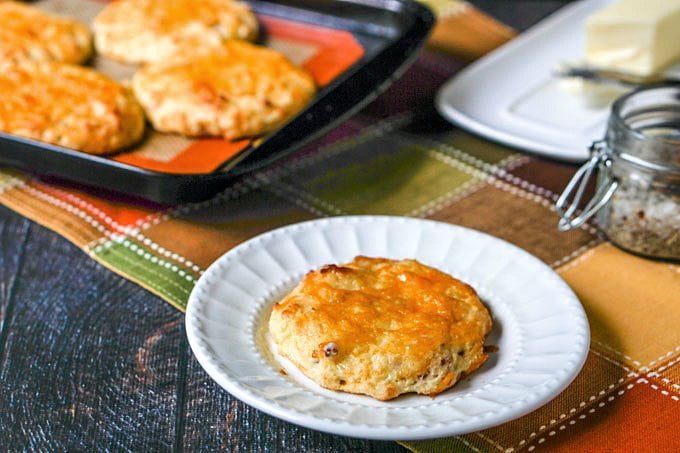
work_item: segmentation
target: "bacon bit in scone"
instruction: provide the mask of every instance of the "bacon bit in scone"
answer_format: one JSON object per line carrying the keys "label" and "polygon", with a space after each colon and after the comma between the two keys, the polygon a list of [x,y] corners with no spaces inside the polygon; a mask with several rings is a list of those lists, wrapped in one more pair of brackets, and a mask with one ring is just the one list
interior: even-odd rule
{"label": "bacon bit in scone", "polygon": [[326,357],[335,356],[338,354],[338,346],[333,342],[329,342],[331,343],[327,343],[324,347],[324,353]]}
{"label": "bacon bit in scone", "polygon": [[323,275],[323,274],[327,274],[332,273],[343,275],[341,274],[351,274],[353,270],[347,267],[330,264],[331,265],[326,265],[321,268],[318,272]]}
{"label": "bacon bit in scone", "polygon": [[[321,267],[318,271],[320,274],[324,274],[329,273],[334,271],[338,266],[332,264],[330,265],[325,265]],[[311,270],[309,274],[313,274],[315,272]]]}

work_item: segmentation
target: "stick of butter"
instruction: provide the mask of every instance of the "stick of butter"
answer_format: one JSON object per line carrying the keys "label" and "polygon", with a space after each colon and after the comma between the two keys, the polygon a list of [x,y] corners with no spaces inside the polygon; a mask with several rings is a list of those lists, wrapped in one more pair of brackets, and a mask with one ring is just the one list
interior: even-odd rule
{"label": "stick of butter", "polygon": [[620,0],[593,14],[586,22],[586,62],[592,66],[625,72],[641,76],[653,75],[680,58],[680,0]]}

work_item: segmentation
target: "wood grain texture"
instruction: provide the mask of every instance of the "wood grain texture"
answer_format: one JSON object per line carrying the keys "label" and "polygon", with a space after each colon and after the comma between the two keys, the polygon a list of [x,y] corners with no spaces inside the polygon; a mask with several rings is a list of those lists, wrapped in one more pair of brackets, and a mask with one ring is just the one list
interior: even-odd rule
{"label": "wood grain texture", "polygon": [[[0,445],[36,449],[63,450],[84,450],[107,449],[129,451],[168,449],[174,445],[177,379],[183,374],[178,369],[178,351],[186,350],[181,325],[184,316],[144,290],[103,269],[65,240],[40,227],[32,225],[24,246],[24,257],[10,301],[13,309],[8,320],[3,359],[0,365],[0,408]],[[16,217],[3,212],[4,221]]]}
{"label": "wood grain texture", "polygon": [[[189,363],[187,378],[187,390],[183,450],[188,451],[210,451],[216,448],[222,451],[239,452],[265,451],[300,452],[304,451],[386,453],[406,450],[394,442],[370,441],[332,435],[283,422],[240,402],[215,384],[192,356]],[[205,426],[206,414],[211,414],[212,426]]]}
{"label": "wood grain texture", "polygon": [[566,4],[573,2],[573,0],[467,0],[483,11],[505,24],[509,25],[519,31],[523,31]]}
{"label": "wood grain texture", "polygon": [[31,222],[17,215],[10,215],[8,208],[0,207],[0,361],[3,356],[5,339],[9,330],[9,321],[13,307],[10,303],[14,289],[17,275],[24,255],[23,250]]}

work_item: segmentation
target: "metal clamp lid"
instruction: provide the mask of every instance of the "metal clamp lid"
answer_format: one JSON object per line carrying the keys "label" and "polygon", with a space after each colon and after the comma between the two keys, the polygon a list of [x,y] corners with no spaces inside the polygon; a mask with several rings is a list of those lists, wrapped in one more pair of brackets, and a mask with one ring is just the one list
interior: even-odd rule
{"label": "metal clamp lid", "polygon": [[[556,210],[560,217],[557,228],[561,231],[566,231],[580,227],[601,208],[607,203],[618,186],[618,181],[610,177],[607,184],[600,185],[593,197],[578,214],[577,211],[587,185],[595,169],[610,175],[611,161],[605,140],[594,141],[590,146],[591,157],[584,165],[579,168],[567,185],[565,189],[556,202]],[[575,193],[572,202],[568,201],[574,191]]]}

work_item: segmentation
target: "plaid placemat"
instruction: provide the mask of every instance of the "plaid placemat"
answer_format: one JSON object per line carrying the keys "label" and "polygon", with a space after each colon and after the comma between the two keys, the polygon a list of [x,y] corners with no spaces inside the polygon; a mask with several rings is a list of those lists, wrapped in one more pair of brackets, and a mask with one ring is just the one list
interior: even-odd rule
{"label": "plaid placemat", "polygon": [[[436,115],[431,102],[438,87],[462,66],[460,60],[435,50],[427,50],[403,78],[365,110],[314,144],[266,169],[247,176],[211,200],[168,207],[97,195],[85,189],[55,184],[10,169],[0,172],[0,203],[60,233],[106,267],[142,285],[183,311],[189,294],[200,275],[215,259],[237,244],[267,230],[306,219],[345,214],[391,214],[435,219],[481,230],[518,245],[554,267],[579,296],[587,312],[592,333],[591,350],[584,368],[573,384],[553,401],[524,417],[498,427],[463,436],[402,444],[417,452],[452,451],[503,452],[544,450],[553,451],[680,451],[680,432],[677,427],[680,409],[680,267],[627,254],[600,239],[591,225],[566,233],[557,232],[554,202],[576,167],[525,155],[455,130]],[[481,20],[491,30],[493,23],[468,6],[445,11],[447,20]],[[475,52],[465,42],[443,47],[468,49],[473,57]],[[497,37],[510,32],[501,26],[492,35]]]}

